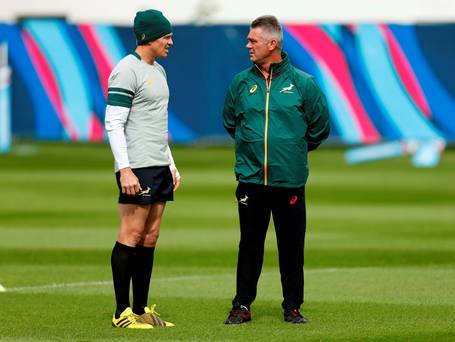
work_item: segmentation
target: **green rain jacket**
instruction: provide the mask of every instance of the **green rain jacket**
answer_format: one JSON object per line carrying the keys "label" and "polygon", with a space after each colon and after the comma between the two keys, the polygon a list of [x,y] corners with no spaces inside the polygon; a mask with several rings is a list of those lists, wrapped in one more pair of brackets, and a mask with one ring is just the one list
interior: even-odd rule
{"label": "green rain jacket", "polygon": [[224,126],[228,132],[235,140],[236,161],[235,172],[238,181],[279,187],[294,188],[304,187],[308,176],[308,167],[307,152],[315,149],[328,137],[330,129],[329,118],[326,99],[312,76],[297,69],[290,64],[287,54],[282,51],[282,62],[271,65],[267,81],[256,65],[237,74],[234,78],[226,95],[223,113]]}

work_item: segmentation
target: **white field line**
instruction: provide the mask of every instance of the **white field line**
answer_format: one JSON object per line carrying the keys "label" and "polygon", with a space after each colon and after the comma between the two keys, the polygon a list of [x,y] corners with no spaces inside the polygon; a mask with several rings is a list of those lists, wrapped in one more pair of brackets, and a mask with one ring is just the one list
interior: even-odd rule
{"label": "white field line", "polygon": [[[101,286],[111,285],[113,280],[105,280],[103,281],[75,282],[73,283],[56,283],[43,285],[31,286],[4,288],[4,292],[32,292],[38,290],[59,289],[80,287]],[[153,282],[172,281],[198,280],[220,277],[224,277],[229,275],[222,274],[224,275],[202,275],[182,276],[178,277],[158,278],[153,279]]]}
{"label": "white field line", "polygon": [[[104,280],[102,281],[76,282],[72,283],[57,283],[33,286],[13,287],[9,288],[5,288],[0,283],[0,292],[31,292],[43,290],[61,289],[70,288],[80,287],[101,286],[111,285],[113,280]],[[217,278],[232,277],[235,277],[235,272],[227,274],[201,275],[195,275],[183,276],[160,278],[156,278],[151,281],[155,282],[180,281],[194,280],[215,279]],[[344,269],[342,268],[325,268],[327,269],[306,270],[305,273],[307,274],[336,272]],[[272,272],[264,272],[261,274],[272,274]]]}

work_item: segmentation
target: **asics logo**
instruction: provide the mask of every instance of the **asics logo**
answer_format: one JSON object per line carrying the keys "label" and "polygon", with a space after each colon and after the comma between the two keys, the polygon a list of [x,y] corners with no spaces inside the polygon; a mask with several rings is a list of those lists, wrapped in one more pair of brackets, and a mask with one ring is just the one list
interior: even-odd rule
{"label": "asics logo", "polygon": [[257,85],[256,84],[252,86],[249,91],[251,94],[255,92],[256,92],[257,88]]}
{"label": "asics logo", "polygon": [[248,196],[246,194],[244,198],[240,198],[239,201],[240,204],[244,205],[248,205],[247,200],[248,200]]}
{"label": "asics logo", "polygon": [[289,203],[291,204],[289,205],[293,205],[297,202],[298,198],[295,194],[293,197],[292,195],[292,197]]}
{"label": "asics logo", "polygon": [[149,187],[147,187],[147,189],[141,191],[138,195],[140,196],[144,196],[148,197],[152,195],[150,194],[151,188]]}
{"label": "asics logo", "polygon": [[293,90],[294,86],[291,82],[290,85],[287,87],[283,87],[280,91],[280,93],[293,93],[292,88]]}

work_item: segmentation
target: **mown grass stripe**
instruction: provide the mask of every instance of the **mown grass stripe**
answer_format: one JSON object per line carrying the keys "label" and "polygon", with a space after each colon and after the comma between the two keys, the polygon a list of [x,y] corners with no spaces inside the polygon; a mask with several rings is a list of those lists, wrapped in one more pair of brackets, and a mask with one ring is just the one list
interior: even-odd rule
{"label": "mown grass stripe", "polygon": [[[111,285],[113,280],[104,280],[102,281],[81,282],[69,283],[60,283],[40,285],[35,286],[13,287],[7,289],[3,288],[5,292],[32,292],[38,290],[50,290],[62,288],[82,287]],[[180,281],[197,280],[212,279],[228,277],[233,277],[235,273],[224,273],[222,274],[200,275],[179,276],[173,277],[157,278],[153,280],[155,282]],[[341,271],[344,269],[329,268],[325,269],[307,270],[306,273],[324,273]],[[262,272],[262,274],[267,274],[273,272]]]}

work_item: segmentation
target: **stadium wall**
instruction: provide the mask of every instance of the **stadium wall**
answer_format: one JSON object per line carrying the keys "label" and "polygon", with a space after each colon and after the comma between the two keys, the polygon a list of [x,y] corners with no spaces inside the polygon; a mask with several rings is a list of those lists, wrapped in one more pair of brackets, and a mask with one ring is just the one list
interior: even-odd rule
{"label": "stadium wall", "polygon": [[[315,76],[328,98],[333,128],[332,139],[348,144],[365,144],[383,141],[408,139],[429,140],[443,138],[452,142],[455,137],[455,24],[311,24],[284,24],[284,47],[295,65]],[[87,23],[75,24],[62,19],[25,19],[16,24],[0,23],[0,40],[9,44],[9,58],[12,69],[12,130],[16,137],[52,140],[98,141],[105,139],[103,127],[107,79],[111,69],[123,56],[134,49],[135,44],[131,27]],[[248,25],[221,25],[175,25],[174,30],[174,45],[169,57],[160,61],[166,68],[171,94],[169,110],[169,127],[172,139],[177,142],[191,142],[216,139],[227,139],[221,123],[221,111],[226,90],[234,74],[250,65],[245,45]]]}

